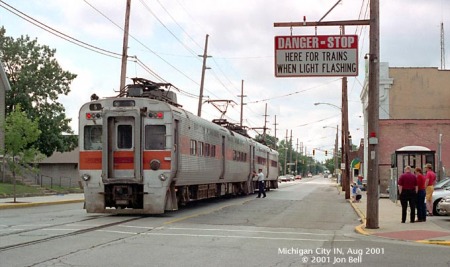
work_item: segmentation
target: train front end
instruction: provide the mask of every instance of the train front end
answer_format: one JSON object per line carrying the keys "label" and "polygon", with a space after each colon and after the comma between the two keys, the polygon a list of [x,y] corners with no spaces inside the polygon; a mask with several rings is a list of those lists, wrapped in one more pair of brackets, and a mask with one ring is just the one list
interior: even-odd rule
{"label": "train front end", "polygon": [[169,105],[156,100],[140,98],[123,98],[104,99],[90,102],[82,106],[79,117],[79,146],[80,150],[79,171],[83,182],[85,197],[85,209],[90,213],[141,214],[157,214],[165,212],[166,194],[169,189],[172,175],[171,170],[171,143],[167,140],[170,135],[172,118]]}

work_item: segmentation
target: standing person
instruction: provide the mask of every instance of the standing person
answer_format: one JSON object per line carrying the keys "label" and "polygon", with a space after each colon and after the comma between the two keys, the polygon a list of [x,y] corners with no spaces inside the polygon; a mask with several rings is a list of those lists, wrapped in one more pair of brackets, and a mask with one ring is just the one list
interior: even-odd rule
{"label": "standing person", "polygon": [[266,196],[265,189],[265,185],[264,181],[265,179],[265,175],[263,173],[261,167],[258,171],[257,180],[259,188],[258,193],[257,199],[261,197],[261,194],[263,194],[263,198],[267,197]]}
{"label": "standing person", "polygon": [[405,223],[406,219],[407,210],[408,202],[410,207],[410,223],[414,223],[415,219],[415,213],[418,187],[417,186],[417,180],[414,174],[411,173],[411,166],[406,166],[403,173],[400,177],[398,181],[398,187],[400,195],[400,199],[402,207],[402,223]]}
{"label": "standing person", "polygon": [[434,187],[436,180],[436,174],[432,171],[432,166],[429,162],[428,164],[426,164],[426,180],[425,184],[426,186],[426,205],[428,213],[428,216],[433,216],[433,209],[432,196],[434,191]]}
{"label": "standing person", "polygon": [[417,196],[417,218],[418,218],[417,222],[425,222],[426,220],[426,205],[425,201],[426,189],[425,191],[426,186],[425,185],[426,179],[422,172],[422,169],[419,167],[415,167],[415,172],[417,180],[418,191]]}

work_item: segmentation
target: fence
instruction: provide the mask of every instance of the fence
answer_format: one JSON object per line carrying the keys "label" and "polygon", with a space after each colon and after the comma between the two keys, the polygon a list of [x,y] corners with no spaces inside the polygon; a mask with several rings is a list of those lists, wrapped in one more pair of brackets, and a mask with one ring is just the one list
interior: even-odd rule
{"label": "fence", "polygon": [[40,175],[40,183],[38,183],[42,186],[50,186],[50,188],[53,188],[53,186],[64,187],[71,188],[80,186],[79,185],[78,180],[77,178],[69,177],[64,177],[62,176],[57,178],[45,175]]}

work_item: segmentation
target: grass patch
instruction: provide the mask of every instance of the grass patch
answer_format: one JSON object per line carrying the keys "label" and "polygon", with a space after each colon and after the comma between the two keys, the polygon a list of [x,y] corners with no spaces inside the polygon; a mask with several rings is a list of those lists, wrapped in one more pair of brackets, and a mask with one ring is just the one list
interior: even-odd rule
{"label": "grass patch", "polygon": [[[42,192],[41,190],[35,187],[28,186],[17,183],[16,186],[16,194],[19,195],[30,195],[41,194]],[[10,183],[0,183],[0,196],[12,196],[14,193],[14,185]]]}
{"label": "grass patch", "polygon": [[[44,189],[49,190],[57,194],[78,193],[83,193],[83,190],[78,187],[69,188],[67,187],[53,186],[52,188],[45,186],[41,188],[33,186],[29,186],[18,183],[16,185],[16,196],[33,196],[44,195]],[[12,197],[14,194],[14,185],[11,183],[0,183],[0,197]]]}

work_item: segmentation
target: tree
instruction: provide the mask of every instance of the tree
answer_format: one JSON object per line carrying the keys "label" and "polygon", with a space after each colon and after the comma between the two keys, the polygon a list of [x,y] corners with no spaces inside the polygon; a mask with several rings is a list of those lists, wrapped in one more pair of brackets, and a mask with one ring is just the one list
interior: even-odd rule
{"label": "tree", "polygon": [[40,154],[36,148],[31,144],[35,143],[41,133],[38,128],[39,122],[28,119],[26,114],[21,109],[20,103],[13,112],[9,113],[2,128],[5,128],[5,158],[8,165],[13,174],[14,192],[14,203],[16,200],[15,192],[16,178],[16,173],[20,173],[21,167],[37,161]]}
{"label": "tree", "polygon": [[274,149],[276,148],[277,140],[278,139],[273,136],[271,136],[266,134],[265,139],[264,141],[264,135],[260,134],[257,134],[254,139],[257,141],[267,145],[268,146]]}
{"label": "tree", "polygon": [[11,114],[19,104],[29,119],[39,122],[39,128],[42,133],[34,143],[35,147],[44,154],[49,156],[55,151],[63,152],[73,150],[77,145],[77,137],[73,135],[73,131],[69,125],[71,119],[67,118],[65,114],[65,109],[62,104],[58,102],[58,97],[61,93],[67,95],[70,91],[70,84],[76,77],[76,75],[62,69],[54,57],[56,50],[44,45],[39,45],[37,39],[32,40],[27,36],[21,36],[15,40],[11,37],[5,36],[6,30],[2,26],[0,29],[0,59],[4,65],[12,89],[6,93],[6,114]]}

